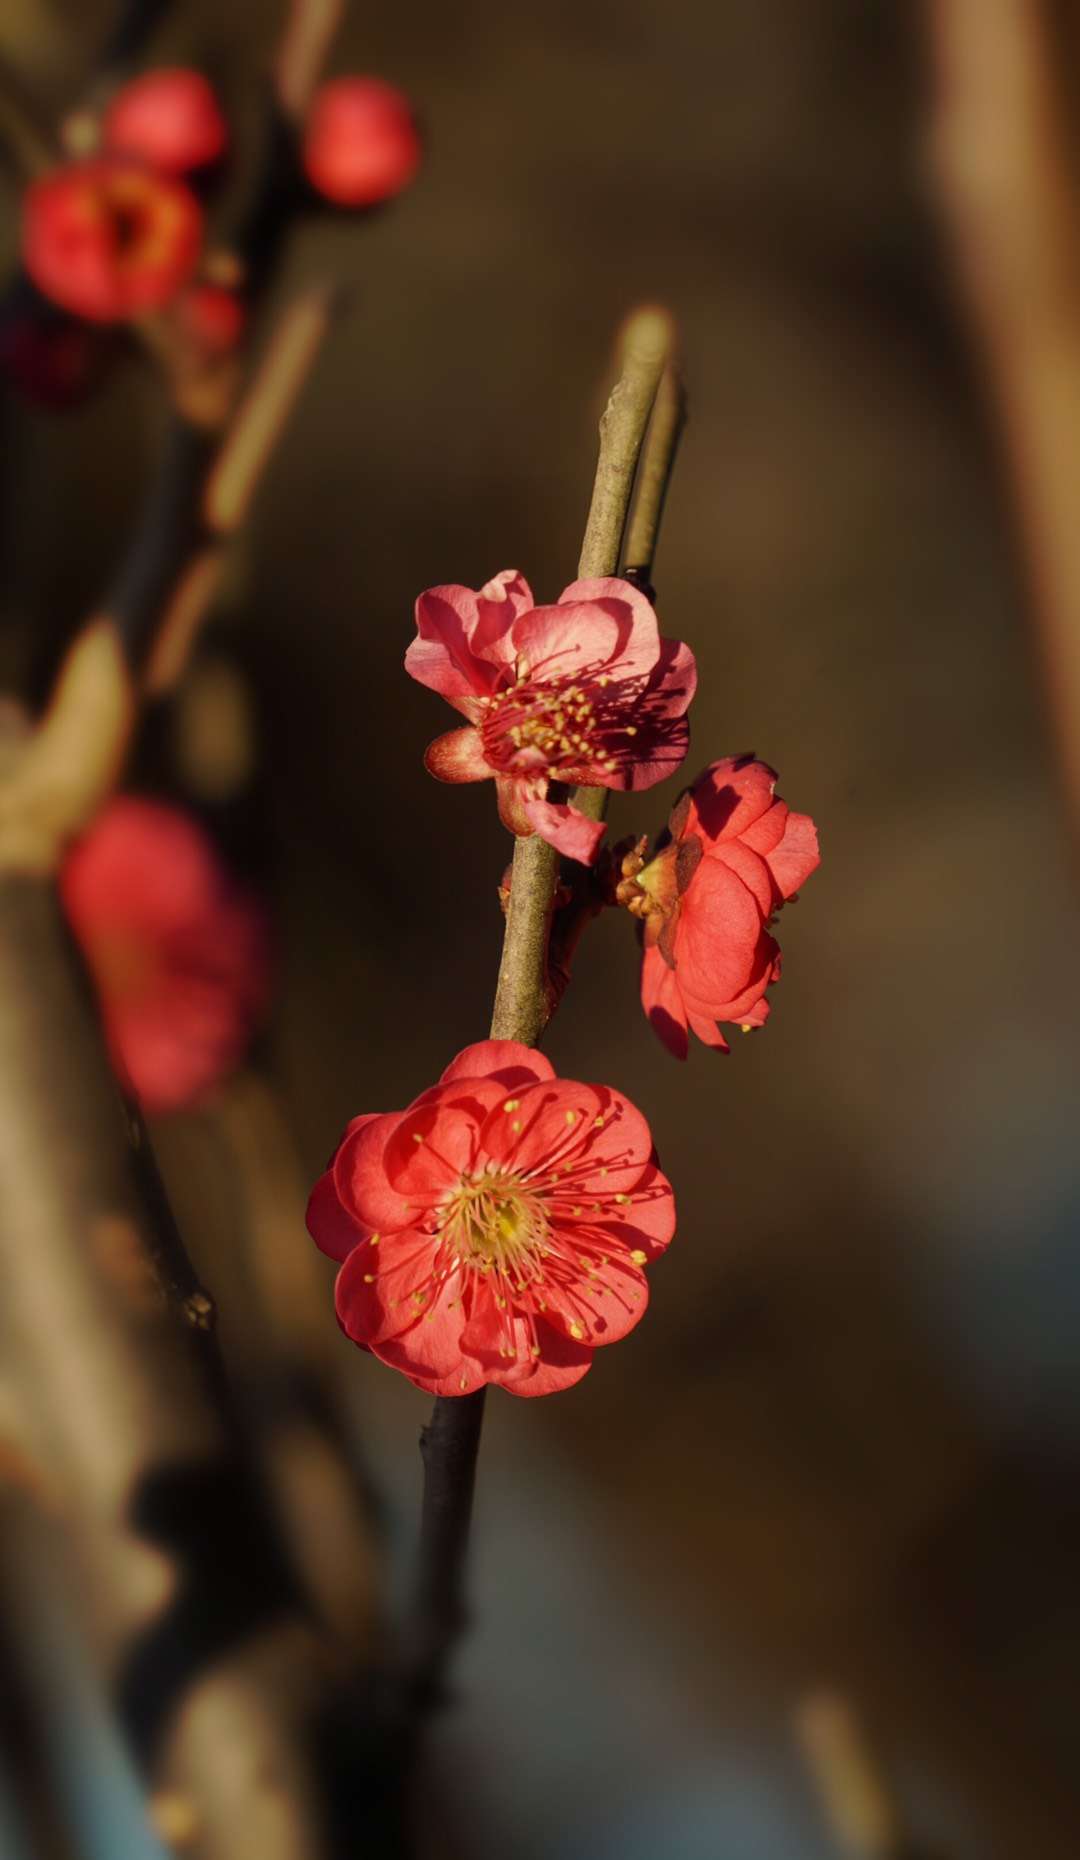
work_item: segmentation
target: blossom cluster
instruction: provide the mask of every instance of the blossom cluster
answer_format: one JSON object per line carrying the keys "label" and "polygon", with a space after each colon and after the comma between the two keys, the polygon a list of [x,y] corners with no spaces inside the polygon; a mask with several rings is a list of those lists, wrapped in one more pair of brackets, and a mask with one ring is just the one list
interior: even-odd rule
{"label": "blossom cluster", "polygon": [[[151,69],[121,86],[95,121],[80,118],[80,155],[45,172],[28,187],[23,204],[22,255],[27,274],[50,308],[91,327],[128,325],[149,317],[170,317],[176,339],[202,344],[211,357],[235,346],[244,330],[244,277],[227,251],[215,251],[207,233],[207,200],[213,184],[224,173],[232,144],[229,125],[208,79],[192,69]],[[315,92],[294,149],[296,177],[314,201],[352,210],[377,206],[407,188],[419,169],[422,145],[411,107],[400,91],[376,77],[330,79]],[[39,399],[68,399],[74,362],[86,350],[40,315],[0,355],[11,376]]]}
{"label": "blossom cluster", "polygon": [[[538,605],[520,573],[504,570],[478,590],[444,584],[420,595],[405,669],[444,698],[467,720],[431,743],[424,758],[430,773],[449,784],[494,780],[500,817],[512,834],[543,837],[569,862],[606,871],[599,889],[638,920],[644,940],[640,995],[648,1020],[669,1051],[685,1059],[691,1031],[713,1050],[728,1050],[719,1022],[760,1028],[769,1013],[767,990],[780,976],[780,951],[771,931],[777,913],[815,868],[819,857],[814,823],[775,796],[776,771],[751,755],[715,760],[682,794],[651,856],[644,835],[619,856],[600,852],[605,826],[573,803],[577,787],[644,791],[675,772],[686,757],[697,666],[688,644],[662,635],[653,605],[632,582],[616,577],[573,582],[553,605]],[[645,1268],[664,1250],[674,1231],[674,1199],[643,1116],[613,1087],[562,1080],[535,1049],[492,1039],[469,1048],[404,1111],[354,1117],[311,1196],[307,1224],[318,1246],[339,1263],[336,1303],[340,1325],[354,1342],[436,1395],[464,1395],[489,1382],[526,1397],[567,1388],[587,1372],[596,1349],[628,1334],[647,1306]]]}

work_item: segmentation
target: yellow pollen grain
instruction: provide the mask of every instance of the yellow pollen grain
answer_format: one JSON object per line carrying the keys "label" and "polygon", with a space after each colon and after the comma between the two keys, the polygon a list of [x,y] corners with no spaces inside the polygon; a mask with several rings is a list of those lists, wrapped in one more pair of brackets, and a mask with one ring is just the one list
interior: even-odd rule
{"label": "yellow pollen grain", "polygon": [[637,726],[626,726],[626,730],[625,733],[630,736],[636,736],[637,732]]}
{"label": "yellow pollen grain", "polygon": [[468,1385],[466,1376],[462,1376],[459,1381],[459,1388],[461,1391],[465,1391]]}
{"label": "yellow pollen grain", "polygon": [[647,1261],[647,1255],[643,1250],[635,1249],[631,1254],[631,1258],[634,1264],[642,1267]]}
{"label": "yellow pollen grain", "polygon": [[751,1024],[741,1024],[741,1033],[748,1034],[752,1029]]}
{"label": "yellow pollen grain", "polygon": [[532,1345],[530,1353],[535,1360],[539,1358],[541,1353],[539,1345]]}
{"label": "yellow pollen grain", "polygon": [[511,1130],[514,1134],[518,1134],[521,1132],[522,1126],[521,1120],[517,1119],[513,1119],[510,1126]]}
{"label": "yellow pollen grain", "polygon": [[364,1283],[369,1284],[373,1284],[375,1281],[375,1275],[370,1273],[364,1275]]}
{"label": "yellow pollen grain", "polygon": [[380,1241],[380,1235],[377,1233],[373,1233],[369,1238],[369,1245],[373,1247],[377,1246]]}
{"label": "yellow pollen grain", "polygon": [[565,1121],[569,1127],[576,1123],[578,1117],[578,1113],[572,1110],[567,1110],[565,1114]]}
{"label": "yellow pollen grain", "polygon": [[507,1300],[503,1297],[497,1297],[496,1300],[497,1307],[500,1309],[507,1309]]}
{"label": "yellow pollen grain", "polygon": [[519,1108],[520,1101],[514,1097],[505,1101],[503,1108],[504,1112],[511,1113]]}
{"label": "yellow pollen grain", "polygon": [[421,1133],[413,1132],[413,1140],[416,1144],[420,1144],[425,1140]]}
{"label": "yellow pollen grain", "polygon": [[601,1115],[596,1117],[594,1121],[594,1128],[604,1128],[605,1118]]}
{"label": "yellow pollen grain", "polygon": [[627,1193],[617,1193],[615,1199],[618,1204],[625,1205],[629,1205],[631,1198]]}
{"label": "yellow pollen grain", "polygon": [[584,1334],[581,1328],[576,1322],[572,1322],[569,1327],[569,1334],[576,1340],[582,1340]]}

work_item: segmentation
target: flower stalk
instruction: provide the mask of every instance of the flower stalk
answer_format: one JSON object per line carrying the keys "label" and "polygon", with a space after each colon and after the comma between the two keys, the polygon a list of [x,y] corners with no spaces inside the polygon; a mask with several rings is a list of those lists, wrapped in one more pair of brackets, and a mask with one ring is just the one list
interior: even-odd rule
{"label": "flower stalk", "polygon": [[[486,1390],[462,1396],[436,1398],[430,1421],[421,1436],[424,1482],[417,1578],[405,1658],[409,1695],[417,1716],[441,1698],[448,1661],[466,1618],[463,1594],[467,1548]],[[673,347],[673,322],[666,310],[648,307],[633,312],[622,329],[619,376],[600,424],[600,450],[579,564],[580,578],[605,577],[617,572],[638,460],[658,388]],[[516,839],[505,930],[490,1035],[536,1046],[548,1019],[547,939],[559,854],[535,834]],[[578,806],[586,796],[605,797],[604,789],[578,791]]]}

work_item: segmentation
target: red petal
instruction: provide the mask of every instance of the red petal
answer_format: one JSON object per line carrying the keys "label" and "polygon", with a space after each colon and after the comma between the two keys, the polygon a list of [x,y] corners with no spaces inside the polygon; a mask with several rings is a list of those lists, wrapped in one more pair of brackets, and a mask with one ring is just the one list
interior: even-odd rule
{"label": "red petal", "polygon": [[783,897],[791,898],[805,880],[821,863],[817,832],[813,819],[804,814],[789,813],[783,838],[768,856],[768,863]]}
{"label": "red petal", "polygon": [[660,1039],[677,1059],[685,1060],[688,1052],[687,1019],[676,974],[668,967],[658,949],[647,949],[644,954],[641,981],[642,1004],[647,1017]]}
{"label": "red petal", "polygon": [[468,1077],[436,1086],[422,1095],[398,1120],[386,1145],[384,1163],[386,1174],[395,1191],[415,1209],[431,1207],[439,1202],[473,1166],[477,1157],[479,1131],[490,1113],[506,1099],[506,1087],[496,1079]]}
{"label": "red petal", "polygon": [[[617,663],[622,668],[621,649],[631,636],[631,616],[622,603],[579,602],[572,604],[537,607],[519,617],[513,625],[512,636],[516,655],[527,663],[530,680],[541,682],[574,678],[589,670],[598,671]],[[658,640],[643,670],[648,672],[658,656]]]}
{"label": "red petal", "polygon": [[340,1262],[345,1260],[353,1250],[366,1236],[342,1206],[337,1194],[332,1173],[328,1170],[319,1179],[311,1192],[306,1211],[306,1224],[309,1233],[321,1251]]}
{"label": "red petal", "polygon": [[599,603],[606,614],[615,619],[619,628],[617,644],[609,662],[617,664],[621,675],[644,675],[655,667],[660,656],[661,643],[656,612],[646,596],[632,584],[620,578],[609,577],[575,580],[559,596],[559,606],[574,606]]}
{"label": "red petal", "polygon": [[554,1070],[545,1056],[537,1050],[515,1041],[486,1040],[464,1048],[443,1072],[439,1083],[446,1083],[465,1078],[495,1078],[508,1088],[555,1078]]}
{"label": "red petal", "polygon": [[690,830],[701,830],[707,842],[738,837],[772,805],[776,774],[769,766],[749,755],[723,759],[711,765],[693,784]]}
{"label": "red petal", "polygon": [[759,962],[763,934],[763,915],[755,899],[740,878],[721,858],[705,856],[681,902],[676,949],[679,978],[683,993],[710,1003],[734,998],[747,986]]}
{"label": "red petal", "polygon": [[395,1190],[387,1179],[385,1155],[387,1145],[406,1113],[393,1113],[368,1117],[351,1129],[340,1146],[332,1166],[335,1188],[341,1204],[367,1233],[408,1228],[412,1219],[412,1210],[407,1199]]}

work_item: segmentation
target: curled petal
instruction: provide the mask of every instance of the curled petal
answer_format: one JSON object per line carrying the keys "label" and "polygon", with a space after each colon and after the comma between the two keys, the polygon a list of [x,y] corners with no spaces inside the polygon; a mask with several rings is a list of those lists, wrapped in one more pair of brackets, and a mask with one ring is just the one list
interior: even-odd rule
{"label": "curled petal", "polygon": [[322,1252],[339,1262],[344,1261],[366,1235],[342,1206],[336,1191],[332,1172],[328,1170],[315,1184],[307,1204],[306,1221],[308,1232]]}
{"label": "curled petal", "polygon": [[407,1227],[412,1219],[408,1201],[391,1186],[386,1176],[385,1153],[387,1144],[405,1113],[368,1116],[356,1122],[339,1147],[332,1165],[333,1181],[339,1201],[364,1234]]}
{"label": "curled petal", "polygon": [[817,831],[813,820],[805,814],[788,813],[784,835],[766,859],[782,896],[789,900],[821,862]]}
{"label": "curled petal", "polygon": [[769,766],[750,755],[725,758],[712,764],[693,785],[687,831],[701,831],[707,842],[738,837],[771,806],[777,775]]}
{"label": "curled petal", "polygon": [[441,735],[429,745],[424,757],[425,768],[442,782],[460,784],[491,778],[493,772],[484,754],[480,732],[473,727],[467,726]]}
{"label": "curled petal", "polygon": [[657,665],[662,645],[655,610],[646,596],[630,582],[616,577],[581,579],[569,585],[560,595],[558,605],[575,606],[579,604],[598,603],[620,626],[620,637],[614,658],[621,676],[645,675]]}
{"label": "curled petal", "polygon": [[520,778],[496,776],[496,788],[499,817],[504,827],[517,837],[528,837],[535,831],[527,809],[527,799],[529,792],[529,784]]}
{"label": "curled petal", "polygon": [[646,1016],[663,1043],[677,1059],[686,1060],[688,1052],[688,1021],[676,975],[667,965],[658,949],[652,948],[644,952],[641,981],[642,1003]]}
{"label": "curled petal", "polygon": [[441,1075],[440,1083],[448,1083],[467,1078],[495,1078],[508,1088],[552,1079],[555,1075],[551,1064],[541,1052],[516,1041],[487,1040],[472,1044],[459,1053]]}
{"label": "curled petal", "polygon": [[588,866],[595,861],[600,841],[606,830],[605,823],[590,820],[570,805],[550,802],[529,794],[524,803],[524,811],[531,831],[535,832],[564,856]]}

